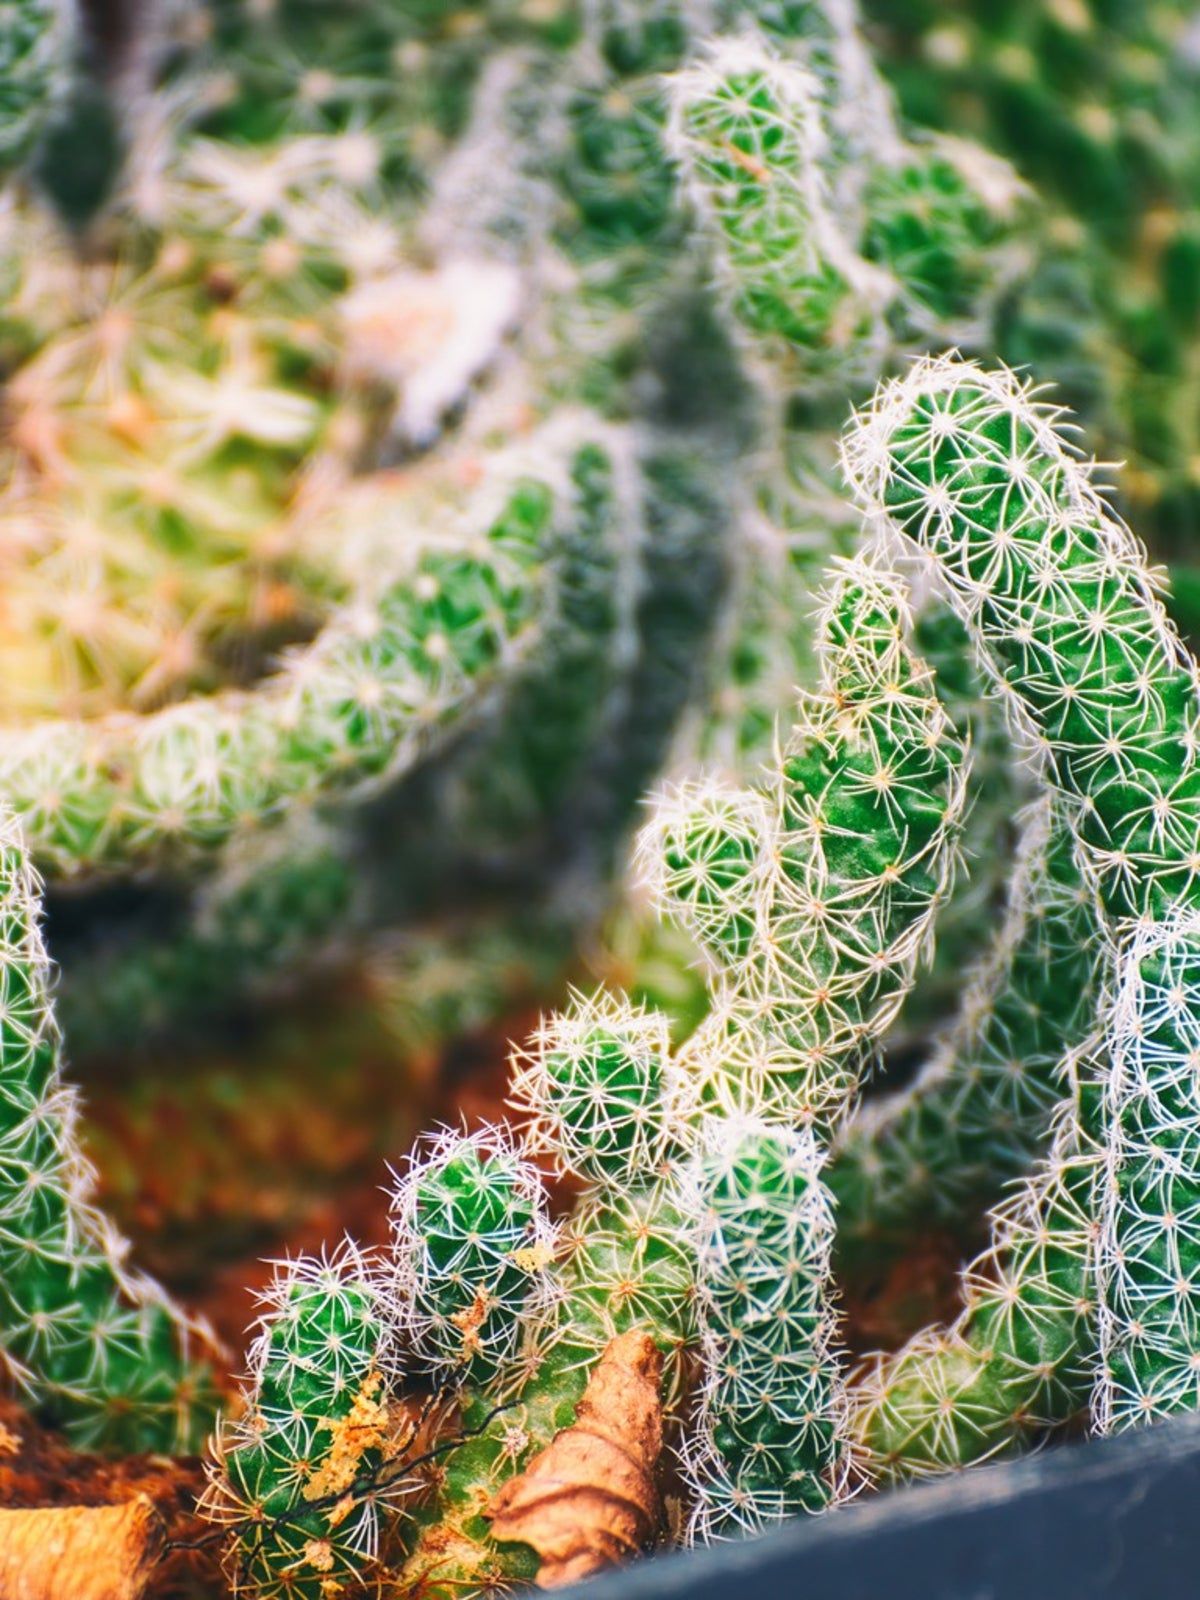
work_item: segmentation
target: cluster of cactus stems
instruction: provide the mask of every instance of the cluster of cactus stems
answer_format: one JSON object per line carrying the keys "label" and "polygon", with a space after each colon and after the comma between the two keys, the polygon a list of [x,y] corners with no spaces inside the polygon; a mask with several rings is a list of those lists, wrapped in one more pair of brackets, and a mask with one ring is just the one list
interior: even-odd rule
{"label": "cluster of cactus stems", "polygon": [[[724,1537],[837,1502],[856,1469],[880,1482],[982,1460],[1095,1403],[1101,1428],[1191,1405],[1194,1389],[1191,1346],[1190,965],[1195,939],[1185,892],[1199,864],[1188,816],[1196,673],[1171,631],[1137,549],[1036,397],[1009,375],[949,358],[922,363],[882,391],[847,439],[847,474],[871,516],[875,548],[836,575],[820,633],[823,691],[805,702],[771,780],[755,791],[714,784],[673,792],[642,843],[663,903],[687,924],[712,959],[712,1015],[673,1053],[665,1020],[606,997],[580,1001],[546,1025],[519,1064],[513,1095],[527,1117],[526,1143],[587,1185],[559,1240],[537,1219],[536,1184],[499,1136],[449,1137],[421,1156],[400,1189],[392,1278],[405,1358],[458,1384],[482,1432],[448,1451],[438,1492],[400,1531],[406,1582],[447,1594],[532,1576],[529,1552],[489,1538],[485,1509],[499,1482],[564,1423],[600,1348],[635,1318],[673,1355],[694,1343],[704,1375],[690,1419],[677,1411],[694,1538]],[[899,1102],[854,1123],[855,1093],[873,1046],[912,979],[949,881],[961,819],[964,751],[911,648],[903,591],[882,553],[900,540],[929,559],[1011,709],[1014,739],[1031,749],[1048,796],[1029,817],[1009,913],[939,1057]],[[1024,1186],[994,1213],[992,1248],[968,1270],[963,1316],[847,1376],[837,1362],[832,1263],[839,1160],[848,1211],[869,1191],[867,1224],[911,1228],[916,1201],[860,1176],[918,1147],[947,1192],[987,1197],[1025,1164]],[[1029,1049],[1031,1080],[1012,1110],[1013,1146],[995,1131],[1014,1052]],[[1033,980],[1067,961],[1073,1006],[1043,1007]],[[837,913],[875,894],[844,928]]]}
{"label": "cluster of cactus stems", "polygon": [[[663,1409],[683,1488],[682,1538],[708,1543],[837,1506],[853,1488],[945,1471],[1014,1450],[1087,1411],[1103,1433],[1197,1405],[1200,675],[1166,617],[1152,571],[1052,406],[1004,366],[914,352],[954,341],[989,346],[1029,257],[1028,194],[1008,166],[970,145],[903,130],[845,3],[653,8],[356,8],[342,16],[221,1],[195,14],[164,65],[156,137],[131,157],[117,256],[81,260],[22,182],[0,224],[10,291],[0,333],[14,416],[0,519],[41,528],[56,497],[71,525],[18,557],[23,582],[89,560],[114,595],[168,531],[186,558],[181,589],[123,619],[76,616],[66,716],[8,709],[0,738],[0,969],[0,1355],[34,1407],[88,1448],[193,1448],[216,1414],[206,1332],[123,1264],[124,1247],[93,1206],[40,943],[37,868],[59,881],[174,874],[200,885],[174,931],[101,954],[65,1010],[101,1038],[165,1006],[200,1011],[238,962],[267,975],[400,906],[426,907],[445,878],[519,882],[540,853],[560,856],[559,907],[600,864],[570,842],[619,836],[716,650],[712,699],[689,746],[722,766],[663,788],[636,855],[654,907],[702,955],[707,1008],[692,1028],[602,987],[549,1016],[512,1063],[514,1124],[420,1140],[394,1185],[390,1244],[283,1263],[266,1299],[241,1406],[218,1427],[204,1511],[226,1530],[229,1574],[241,1592],[317,1600],[376,1586],[459,1599],[537,1577],[534,1549],[493,1535],[492,1498],[570,1423],[596,1361],[618,1334],[647,1332],[664,1356]],[[840,1355],[836,1279],[872,1269],[931,1219],[954,1225],[992,1205],[989,1248],[964,1271],[962,1314],[852,1368]],[[26,160],[71,37],[66,12],[22,0],[0,29],[13,80],[0,97],[0,161]],[[957,1008],[907,1087],[863,1100],[888,1041],[921,1033],[945,992],[921,977],[938,948],[972,960]],[[751,422],[701,392],[737,370],[756,394],[730,610],[716,628],[729,471]],[[405,345],[405,305],[434,316],[448,294],[452,332],[423,362]],[[273,613],[246,607],[247,574],[286,591]],[[129,491],[163,450],[152,516]],[[79,325],[55,326],[55,284],[74,286]],[[366,858],[396,905],[361,905]],[[46,669],[38,631],[0,643]],[[199,535],[244,497],[219,550]],[[850,505],[834,482],[834,439],[851,404],[841,459]],[[547,1167],[574,1197],[553,1220]],[[678,319],[705,348],[660,339]]]}

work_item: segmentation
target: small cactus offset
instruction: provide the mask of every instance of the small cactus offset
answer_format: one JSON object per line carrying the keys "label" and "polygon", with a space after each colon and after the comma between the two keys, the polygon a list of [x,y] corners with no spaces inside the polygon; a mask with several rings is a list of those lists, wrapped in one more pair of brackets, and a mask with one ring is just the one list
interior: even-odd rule
{"label": "small cactus offset", "polygon": [[700,1228],[697,1246],[704,1370],[697,1424],[685,1458],[688,1486],[695,1500],[690,1535],[705,1542],[754,1533],[797,1514],[823,1510],[844,1492],[845,1450],[839,1379],[832,1353],[834,1320],[827,1293],[834,1217],[819,1175],[820,1160],[810,1132],[735,1121],[721,1127],[699,1163]]}
{"label": "small cactus offset", "polygon": [[395,1464],[403,1434],[390,1419],[384,1372],[381,1300],[371,1265],[347,1245],[333,1257],[286,1262],[264,1298],[264,1317],[251,1354],[247,1412],[218,1431],[203,1510],[211,1520],[233,1531],[229,1574],[237,1593],[319,1600],[369,1579],[379,1559],[387,1509],[409,1487]]}
{"label": "small cactus offset", "polygon": [[541,1182],[535,1170],[519,1159],[500,1135],[447,1135],[414,1156],[412,1168],[395,1192],[393,1208],[396,1303],[404,1307],[406,1340],[418,1361],[435,1377],[486,1386],[515,1361],[522,1333],[538,1314],[537,1296],[546,1301],[546,1270],[555,1255],[554,1235],[545,1217]]}

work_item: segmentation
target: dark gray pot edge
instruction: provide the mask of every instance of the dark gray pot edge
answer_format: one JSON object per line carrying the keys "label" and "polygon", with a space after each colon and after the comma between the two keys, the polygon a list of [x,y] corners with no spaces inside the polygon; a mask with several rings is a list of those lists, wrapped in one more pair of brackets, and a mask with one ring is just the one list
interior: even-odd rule
{"label": "dark gray pot edge", "polygon": [[1200,1414],[1113,1439],[1072,1444],[1023,1459],[858,1501],[830,1516],[800,1519],[758,1540],[660,1556],[568,1590],[571,1600],[763,1600],[792,1595],[812,1600],[1100,1600],[1196,1600],[1200,1595]]}

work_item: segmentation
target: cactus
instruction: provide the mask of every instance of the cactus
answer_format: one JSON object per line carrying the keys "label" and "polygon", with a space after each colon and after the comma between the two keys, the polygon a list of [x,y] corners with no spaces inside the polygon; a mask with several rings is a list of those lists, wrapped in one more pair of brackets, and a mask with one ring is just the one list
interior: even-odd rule
{"label": "cactus", "polygon": [[[945,358],[919,363],[907,377],[886,388],[846,440],[847,475],[873,515],[922,550],[975,638],[985,665],[1066,808],[1100,915],[1103,961],[1124,947],[1130,927],[1188,903],[1200,859],[1190,821],[1197,673],[1165,616],[1136,543],[1117,520],[1054,425],[1054,415],[1009,373]],[[999,1223],[992,1256],[967,1275],[969,1308],[951,1333],[925,1335],[906,1350],[876,1363],[863,1384],[854,1430],[878,1471],[890,1474],[944,1468],[1006,1448],[1035,1426],[1063,1420],[1087,1401],[1086,1353],[1095,1336],[1094,1168],[1105,1143],[1095,1061],[1082,1070],[1070,1060],[1076,1081],[1056,1145],[1021,1200]]]}
{"label": "cactus", "polygon": [[[929,340],[982,340],[1003,288],[1022,269],[1027,195],[1011,170],[971,146],[904,136],[860,35],[852,7],[807,5],[758,15],[761,31],[716,40],[703,57],[673,78],[670,142],[714,252],[718,283],[764,394],[767,438],[741,574],[743,611],[734,624],[706,750],[742,766],[767,753],[771,732],[795,681],[812,681],[812,654],[805,614],[821,568],[832,553],[849,549],[856,534],[835,485],[834,437],[843,412],[896,356]],[[948,713],[976,741],[976,798],[965,850],[974,863],[971,878],[947,907],[946,939],[984,945],[1005,856],[1001,847],[1016,789],[1002,729],[965,663],[966,641],[936,611],[919,619],[920,644],[935,665]],[[943,967],[923,979],[902,1026],[912,1028],[944,1006],[953,983]]]}
{"label": "cactus", "polygon": [[62,873],[114,870],[169,852],[217,848],[240,827],[261,822],[318,793],[404,772],[442,725],[460,715],[477,682],[502,664],[531,620],[529,577],[536,572],[554,502],[548,486],[531,481],[518,485],[483,532],[477,551],[456,549],[439,540],[410,555],[410,573],[349,609],[259,691],[210,697],[131,721],[119,714],[90,723],[49,722],[9,731],[0,746],[3,785],[28,831],[35,854]]}
{"label": "cactus", "polygon": [[0,1035],[4,1156],[0,1166],[3,1271],[0,1295],[0,1344],[6,1364],[38,1412],[67,1431],[82,1447],[181,1450],[201,1439],[215,1408],[210,1374],[203,1356],[205,1329],[188,1321],[155,1284],[124,1266],[125,1246],[91,1204],[92,1175],[79,1146],[76,1100],[61,1080],[61,1044],[49,996],[49,973],[38,926],[38,888],[19,829],[10,816],[4,820],[2,845],[4,1022]]}
{"label": "cactus", "polygon": [[1123,952],[1111,1028],[1111,1068],[1104,1086],[1105,1163],[1098,1196],[1101,1235],[1097,1250],[1100,1362],[1092,1413],[1099,1432],[1122,1431],[1198,1405],[1195,1353],[1198,1302],[1192,1284],[1197,1264],[1193,1231],[1196,1202],[1196,1043],[1200,1003],[1196,987],[1196,917],[1184,911],[1165,924],[1140,928]]}
{"label": "cactus", "polygon": [[0,161],[0,170],[6,173],[26,162],[34,151],[48,119],[68,88],[74,44],[75,14],[71,0],[8,0],[0,17]]}
{"label": "cactus", "polygon": [[684,920],[724,969],[714,1011],[683,1051],[703,1079],[703,1095],[712,1103],[785,1124],[800,1121],[827,1133],[848,1113],[875,1041],[909,989],[935,915],[951,883],[964,796],[966,754],[904,636],[909,620],[900,592],[878,568],[862,561],[844,567],[825,607],[819,646],[823,664],[821,692],[805,699],[782,759],[776,791],[768,796],[686,788],[662,811],[643,849],[661,903]]}
{"label": "cactus", "polygon": [[262,1300],[264,1314],[250,1360],[245,1414],[221,1426],[209,1464],[209,1486],[199,1508],[209,1519],[230,1530],[228,1574],[237,1593],[321,1600],[349,1584],[364,1583],[375,1569],[386,1512],[407,1487],[395,1460],[403,1442],[387,1412],[388,1389],[379,1363],[385,1341],[379,1294],[371,1264],[348,1244],[332,1256],[285,1263]]}
{"label": "cactus", "polygon": [[695,1500],[689,1536],[702,1542],[755,1532],[800,1512],[822,1510],[844,1493],[843,1428],[831,1342],[833,1318],[828,1299],[829,1254],[833,1236],[833,1219],[812,1134],[737,1122],[719,1124],[699,1165],[701,1217],[697,1270],[704,1335],[701,1344],[705,1375],[699,1398],[697,1423],[685,1458],[687,1482]]}
{"label": "cactus", "polygon": [[1184,547],[1197,526],[1195,476],[1195,262],[1198,233],[1196,156],[1192,116],[1197,75],[1186,3],[1120,8],[1084,2],[1070,7],[967,2],[950,9],[921,0],[898,5],[868,5],[884,71],[893,79],[906,110],[922,122],[962,133],[1004,154],[1045,197],[1045,220],[1035,278],[998,321],[993,354],[1059,384],[1066,400],[1084,419],[1103,459],[1123,460],[1122,501],[1135,525],[1165,551]]}
{"label": "cactus", "polygon": [[[591,1181],[567,1226],[552,1321],[537,1316],[506,1379],[466,1395],[465,1419],[482,1430],[446,1457],[444,1484],[433,1508],[417,1515],[418,1529],[400,1580],[434,1595],[470,1591],[535,1575],[538,1559],[524,1546],[501,1546],[491,1539],[482,1513],[502,1480],[528,1461],[570,1422],[594,1362],[617,1333],[645,1327],[673,1361],[667,1384],[678,1399],[681,1377],[677,1358],[693,1337],[694,1272],[676,1184],[667,1174],[679,1151],[678,1103],[670,1088],[672,1072],[659,1019],[610,1003],[583,1003],[544,1027],[520,1062],[513,1092],[533,1121],[530,1150],[552,1150],[558,1164]],[[506,1412],[488,1423],[487,1412],[500,1394],[507,1400]],[[639,1108],[636,1116],[613,1116],[613,1103]]]}
{"label": "cactus", "polygon": [[534,1296],[546,1300],[546,1267],[555,1255],[555,1238],[541,1210],[542,1192],[538,1174],[519,1159],[500,1133],[459,1135],[448,1132],[414,1155],[410,1170],[393,1195],[393,1256],[397,1278],[393,1297],[404,1309],[404,1331],[415,1356],[436,1378],[485,1386],[513,1363],[521,1334],[542,1312]]}

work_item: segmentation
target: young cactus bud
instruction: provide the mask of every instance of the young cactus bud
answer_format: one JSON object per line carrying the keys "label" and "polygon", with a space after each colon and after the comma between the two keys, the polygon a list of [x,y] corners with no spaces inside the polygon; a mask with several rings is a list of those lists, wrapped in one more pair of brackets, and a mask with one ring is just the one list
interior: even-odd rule
{"label": "young cactus bud", "polygon": [[404,1330],[418,1363],[440,1379],[484,1385],[494,1381],[514,1359],[531,1326],[550,1315],[551,1306],[549,1266],[555,1254],[556,1236],[546,1216],[542,1184],[536,1169],[518,1157],[505,1131],[493,1128],[470,1134],[446,1130],[416,1152],[393,1194],[393,1252],[396,1275],[394,1296]]}
{"label": "young cactus bud", "polygon": [[330,1258],[296,1260],[281,1267],[265,1297],[261,1331],[251,1351],[246,1413],[219,1430],[209,1465],[209,1485],[200,1508],[206,1517],[229,1530],[226,1566],[237,1593],[273,1600],[320,1600],[370,1579],[389,1503],[402,1491],[402,1473],[386,1471],[390,1446],[387,1390],[380,1363],[385,1331],[374,1269],[348,1244]]}
{"label": "young cactus bud", "polygon": [[602,993],[589,1000],[576,994],[568,1011],[554,1015],[534,1035],[527,1050],[515,1055],[512,1087],[513,1107],[531,1117],[526,1137],[526,1150],[551,1154],[559,1170],[604,1188],[640,1183],[663,1168],[674,1148],[677,1131],[672,1125],[672,1062],[666,1019],[659,1013],[637,1009]]}
{"label": "young cactus bud", "polygon": [[768,870],[775,820],[770,807],[761,794],[716,780],[686,783],[664,792],[656,806],[653,824],[642,831],[637,850],[641,877],[658,907],[695,938],[720,968],[733,968],[746,960],[759,933],[765,874]]}

